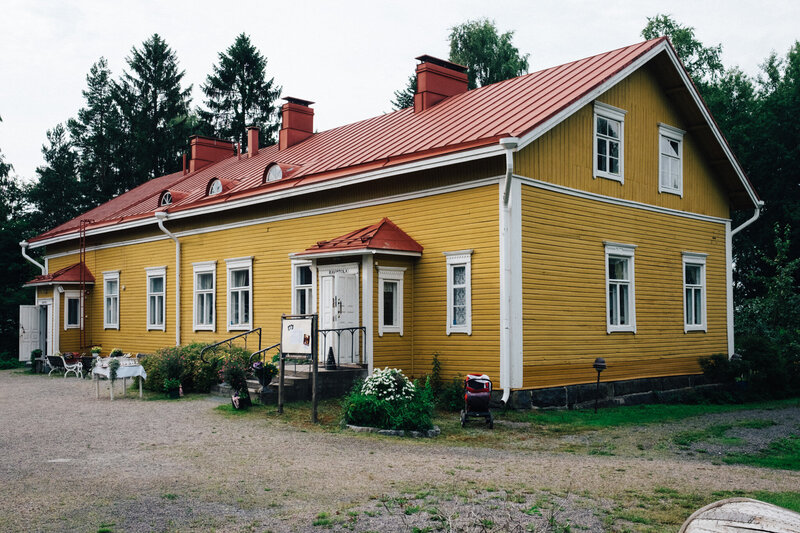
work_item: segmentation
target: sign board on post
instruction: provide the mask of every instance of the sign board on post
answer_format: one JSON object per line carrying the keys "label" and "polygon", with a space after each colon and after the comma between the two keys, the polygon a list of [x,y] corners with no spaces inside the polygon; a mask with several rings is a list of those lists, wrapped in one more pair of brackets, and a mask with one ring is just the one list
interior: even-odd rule
{"label": "sign board on post", "polygon": [[317,389],[318,355],[317,342],[318,328],[317,323],[318,317],[315,313],[308,315],[282,315],[279,380],[278,413],[283,413],[284,381],[286,354],[308,356],[312,367],[312,423],[317,423]]}
{"label": "sign board on post", "polygon": [[294,355],[312,355],[313,321],[313,317],[285,317],[282,322],[281,345],[281,352]]}

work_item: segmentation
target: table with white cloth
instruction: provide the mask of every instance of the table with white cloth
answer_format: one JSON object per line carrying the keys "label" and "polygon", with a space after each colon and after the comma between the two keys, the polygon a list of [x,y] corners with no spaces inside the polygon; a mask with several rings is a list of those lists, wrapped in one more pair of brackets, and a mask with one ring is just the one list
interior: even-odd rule
{"label": "table with white cloth", "polygon": [[[137,364],[133,365],[122,365],[117,369],[116,376],[117,380],[123,379],[123,396],[125,395],[127,387],[127,378],[140,377],[139,386],[139,396],[142,397],[142,382],[147,377],[146,372],[142,365]],[[99,398],[99,379],[103,377],[110,380],[110,368],[97,364],[92,371],[93,378],[96,383],[96,398]],[[114,385],[112,381],[110,389],[110,397],[113,402],[114,396]]]}

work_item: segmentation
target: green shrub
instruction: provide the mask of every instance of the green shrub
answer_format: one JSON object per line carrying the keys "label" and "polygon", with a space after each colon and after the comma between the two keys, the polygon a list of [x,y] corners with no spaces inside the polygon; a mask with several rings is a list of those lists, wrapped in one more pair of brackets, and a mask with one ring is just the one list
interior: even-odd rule
{"label": "green shrub", "polygon": [[429,379],[423,385],[418,382],[411,383],[398,371],[386,369],[377,371],[363,382],[357,382],[343,403],[344,422],[348,424],[398,430],[424,431],[432,428],[433,394]]}
{"label": "green shrub", "polygon": [[223,360],[234,359],[246,365],[250,354],[242,348],[237,347],[229,348],[220,347],[217,351],[208,352],[204,355],[205,361],[200,358],[200,353],[206,345],[198,342],[178,347],[168,347],[157,350],[154,354],[147,355],[141,362],[147,373],[147,378],[144,384],[144,388],[154,391],[162,391],[165,379],[178,379],[181,383],[185,393],[191,392],[208,393],[212,387],[219,383],[221,378],[219,374]]}
{"label": "green shrub", "polygon": [[735,357],[731,359],[725,353],[718,353],[706,358],[701,358],[699,362],[705,376],[712,382],[728,384],[735,382],[737,379],[741,379],[748,370],[749,363],[739,357]]}
{"label": "green shrub", "polygon": [[437,406],[441,409],[453,412],[459,411],[464,408],[464,380],[454,376],[448,385],[443,387],[437,399]]}
{"label": "green shrub", "polygon": [[15,355],[8,352],[0,352],[0,370],[19,368],[24,367],[25,363],[18,360],[18,359]]}

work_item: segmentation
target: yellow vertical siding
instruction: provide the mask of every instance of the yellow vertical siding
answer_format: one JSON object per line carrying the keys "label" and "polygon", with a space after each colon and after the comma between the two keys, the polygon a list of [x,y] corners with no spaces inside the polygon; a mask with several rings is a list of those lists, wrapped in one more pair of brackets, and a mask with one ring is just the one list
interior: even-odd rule
{"label": "yellow vertical siding", "polygon": [[[412,258],[398,258],[390,256],[376,255],[375,260],[375,267],[373,276],[373,348],[374,354],[373,363],[375,368],[381,368],[389,366],[397,366],[410,375],[415,374],[413,347],[414,330],[413,321],[414,295],[413,290],[414,270],[416,259]],[[403,277],[403,335],[386,331],[381,338],[379,334],[379,293],[381,289],[378,278],[378,266],[406,268]]]}
{"label": "yellow vertical siding", "polygon": [[[490,185],[437,195],[354,209],[182,237],[181,316],[182,342],[210,342],[232,336],[226,330],[226,258],[253,256],[253,325],[264,328],[264,346],[279,341],[280,315],[291,311],[291,274],[289,254],[303,250],[320,240],[332,238],[388,217],[426,248],[412,270],[413,283],[405,283],[405,292],[414,290],[410,297],[413,309],[406,304],[404,328],[414,332],[413,365],[406,354],[400,353],[396,362],[380,347],[381,364],[401,367],[405,372],[421,375],[429,372],[432,353],[439,352],[446,376],[478,371],[498,376],[499,354],[498,185]],[[90,310],[89,340],[94,344],[102,344],[105,352],[115,347],[132,352],[149,352],[175,343],[175,251],[174,242],[164,240],[87,252],[87,265],[98,281],[89,298]],[[474,248],[472,263],[473,335],[446,335],[446,264],[443,252]],[[196,332],[192,331],[193,295],[192,263],[216,260],[216,332]],[[167,266],[166,303],[166,332],[146,331],[146,267]],[[120,320],[120,330],[103,330],[103,271],[120,270]],[[51,272],[77,261],[77,253],[49,260]],[[62,350],[78,348],[62,342]],[[376,317],[373,338],[377,332]],[[374,307],[378,299],[373,295]]]}
{"label": "yellow vertical siding", "polygon": [[659,122],[685,130],[689,129],[653,75],[645,68],[638,70],[599,97],[597,101],[612,105],[627,111],[624,122],[624,183],[604,178],[593,178],[593,104],[587,105],[517,154],[515,162],[516,173],[529,177],[599,194],[695,213],[727,218],[729,214],[728,197],[720,180],[716,180],[690,129],[683,138],[683,196],[658,192],[659,158]]}
{"label": "yellow vertical siding", "polygon": [[[608,381],[699,372],[698,357],[727,351],[725,264],[725,226],[720,223],[700,221],[572,197],[522,185],[524,373],[524,387],[547,387],[589,382],[597,377],[591,365],[595,357],[605,357],[609,367],[602,377]],[[636,333],[606,332],[605,241],[635,245],[635,301]],[[707,253],[707,332],[683,332],[683,279],[682,252]]]}

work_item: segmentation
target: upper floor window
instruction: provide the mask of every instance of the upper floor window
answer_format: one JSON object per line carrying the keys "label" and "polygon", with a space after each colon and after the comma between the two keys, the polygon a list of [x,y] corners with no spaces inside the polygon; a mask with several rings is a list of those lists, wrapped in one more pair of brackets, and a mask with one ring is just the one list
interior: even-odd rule
{"label": "upper floor window", "polygon": [[399,333],[402,337],[403,333],[403,283],[404,273],[406,269],[401,267],[386,267],[378,266],[378,284],[379,336],[383,336],[384,333]]}
{"label": "upper floor window", "polygon": [[607,320],[607,332],[624,331],[636,332],[635,311],[634,258],[635,245],[612,243],[605,243],[606,270]]}
{"label": "upper floor window", "polygon": [[209,183],[207,195],[209,196],[221,193],[223,191],[223,187],[222,183],[218,178],[214,178]]}
{"label": "upper floor window", "polygon": [[119,271],[103,272],[104,282],[104,329],[119,329]]}
{"label": "upper floor window", "polygon": [[215,331],[215,300],[216,278],[216,261],[203,262],[193,263],[194,285],[194,330],[204,330]]}
{"label": "upper floor window", "polygon": [[311,261],[292,261],[292,314],[309,314],[313,313],[315,308],[314,291],[314,274]]}
{"label": "upper floor window", "polygon": [[228,304],[228,330],[250,330],[252,323],[252,257],[246,258],[226,259],[227,268]]}
{"label": "upper floor window", "polygon": [[665,124],[659,124],[659,192],[666,192],[676,194],[682,196],[683,190],[682,176],[683,158],[683,141],[684,131]]}
{"label": "upper floor window", "polygon": [[447,324],[446,333],[464,333],[471,334],[471,261],[472,249],[444,253],[447,263]]}
{"label": "upper floor window", "polygon": [[147,330],[165,330],[165,295],[166,267],[152,267],[146,269],[147,295]]}
{"label": "upper floor window", "polygon": [[624,118],[627,111],[599,102],[594,103],[594,176],[611,179],[624,182]]}
{"label": "upper floor window", "polygon": [[159,204],[161,206],[167,206],[172,204],[173,200],[172,195],[169,191],[166,191],[162,193],[161,198]]}
{"label": "upper floor window", "polygon": [[684,306],[685,314],[684,327],[685,331],[707,331],[706,312],[706,281],[705,276],[706,254],[683,252],[684,285]]}
{"label": "upper floor window", "polygon": [[263,182],[268,182],[280,180],[283,176],[283,171],[280,165],[276,163],[272,163],[265,169],[264,178]]}

